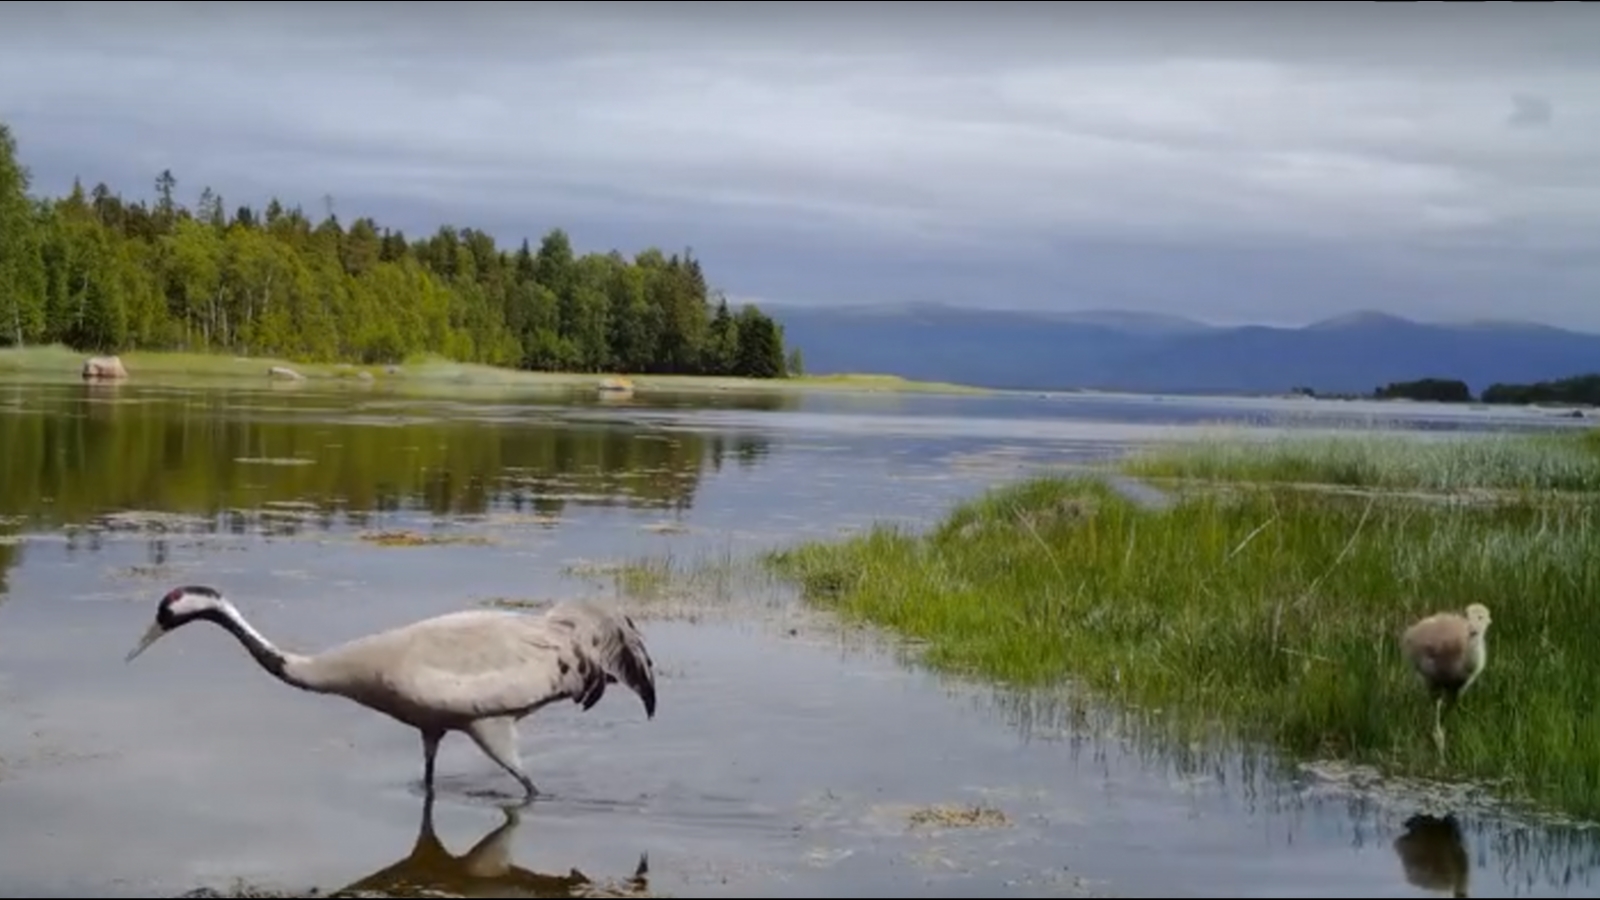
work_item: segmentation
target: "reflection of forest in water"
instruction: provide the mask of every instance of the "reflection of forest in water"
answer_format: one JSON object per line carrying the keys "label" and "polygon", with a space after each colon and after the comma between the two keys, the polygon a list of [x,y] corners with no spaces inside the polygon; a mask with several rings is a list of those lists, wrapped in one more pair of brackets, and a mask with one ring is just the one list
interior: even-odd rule
{"label": "reflection of forest in water", "polygon": [[[704,467],[753,466],[768,453],[768,441],[755,434],[702,434],[609,424],[563,423],[547,410],[498,406],[492,419],[458,404],[392,404],[366,409],[338,395],[283,396],[145,390],[113,385],[12,388],[0,413],[0,456],[6,471],[0,486],[0,539],[23,530],[163,530],[161,520],[124,516],[128,511],[184,517],[180,531],[293,534],[308,528],[329,530],[342,522],[364,528],[373,514],[418,509],[440,517],[486,514],[493,509],[556,516],[569,504],[681,511],[691,507]],[[16,562],[18,546],[0,541],[0,574]]]}

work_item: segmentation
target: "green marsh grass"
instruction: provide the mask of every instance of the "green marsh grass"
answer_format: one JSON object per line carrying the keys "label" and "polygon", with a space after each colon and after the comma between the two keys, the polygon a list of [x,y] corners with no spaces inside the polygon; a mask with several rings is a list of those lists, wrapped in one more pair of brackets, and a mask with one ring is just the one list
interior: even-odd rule
{"label": "green marsh grass", "polygon": [[[1009,485],[960,506],[927,533],[882,526],[846,541],[809,543],[767,555],[765,563],[818,604],[925,642],[929,665],[1020,686],[1075,680],[1182,742],[1220,734],[1277,747],[1297,757],[1371,764],[1390,774],[1497,782],[1499,795],[1581,815],[1600,815],[1600,713],[1591,696],[1600,679],[1600,629],[1590,612],[1600,597],[1600,512],[1593,504],[1555,504],[1520,496],[1495,504],[1448,505],[1376,494],[1357,496],[1235,484],[1230,491],[1195,491],[1164,511],[1138,506],[1096,479],[1045,477]],[[1449,721],[1449,755],[1441,762],[1431,742],[1431,701],[1399,652],[1398,635],[1417,616],[1478,601],[1493,610],[1488,668]],[[1470,481],[1497,471],[1500,450],[1433,458],[1490,460]],[[1393,479],[1405,467],[1362,470]],[[1449,480],[1417,471],[1416,478],[1443,485]]]}
{"label": "green marsh grass", "polygon": [[1249,438],[1223,431],[1200,440],[1151,446],[1119,461],[1114,467],[1123,473],[1150,479],[1181,479],[1210,481],[1304,483],[1353,487],[1450,492],[1469,490],[1508,491],[1600,491],[1600,429],[1585,428],[1532,434],[1498,434],[1420,438],[1413,434],[1372,432],[1343,435],[1297,435]]}

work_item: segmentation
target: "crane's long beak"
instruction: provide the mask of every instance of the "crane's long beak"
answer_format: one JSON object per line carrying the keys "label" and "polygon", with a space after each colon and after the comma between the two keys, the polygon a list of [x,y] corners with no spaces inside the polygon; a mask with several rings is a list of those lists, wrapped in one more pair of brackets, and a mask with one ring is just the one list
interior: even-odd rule
{"label": "crane's long beak", "polygon": [[153,622],[130,653],[126,657],[125,662],[129,663],[165,633],[159,622]]}

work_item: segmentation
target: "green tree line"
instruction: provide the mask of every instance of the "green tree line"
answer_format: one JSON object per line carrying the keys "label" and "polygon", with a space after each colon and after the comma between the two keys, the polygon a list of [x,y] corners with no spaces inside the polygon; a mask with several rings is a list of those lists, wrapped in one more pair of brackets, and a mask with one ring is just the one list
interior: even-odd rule
{"label": "green tree line", "polygon": [[[1527,383],[1494,383],[1485,388],[1477,401],[1486,404],[1526,405],[1535,404],[1600,405],[1600,373],[1588,373],[1560,379]],[[1458,379],[1425,378],[1411,381],[1392,382],[1376,389],[1367,397],[1374,399],[1407,399],[1421,401],[1464,403],[1474,401],[1474,397],[1465,381]],[[1293,393],[1329,398],[1352,397],[1357,395],[1319,393],[1307,387],[1295,387]]]}
{"label": "green tree line", "polygon": [[1392,382],[1373,391],[1372,397],[1376,399],[1402,399],[1454,403],[1470,402],[1473,396],[1467,383],[1459,379],[1423,378],[1410,381]]}
{"label": "green tree line", "polygon": [[1555,404],[1600,405],[1600,373],[1590,373],[1562,379],[1521,384],[1513,383],[1495,383],[1486,388],[1482,395],[1482,402],[1493,404]]}
{"label": "green tree line", "polygon": [[649,248],[629,259],[617,252],[576,255],[565,231],[552,228],[534,250],[526,239],[512,252],[481,230],[443,225],[432,236],[414,241],[363,216],[343,225],[330,201],[320,223],[273,198],[260,212],[246,205],[229,211],[221,195],[206,186],[192,207],[178,202],[176,176],[165,170],[156,179],[153,203],[126,200],[101,182],[86,192],[78,181],[64,198],[35,198],[9,126],[0,121],[0,347],[59,342],[83,351],[181,350],[321,361],[393,362],[423,352],[461,361],[536,370],[785,377],[789,375],[782,326],[753,304],[731,311],[725,297],[710,288],[697,258]]}

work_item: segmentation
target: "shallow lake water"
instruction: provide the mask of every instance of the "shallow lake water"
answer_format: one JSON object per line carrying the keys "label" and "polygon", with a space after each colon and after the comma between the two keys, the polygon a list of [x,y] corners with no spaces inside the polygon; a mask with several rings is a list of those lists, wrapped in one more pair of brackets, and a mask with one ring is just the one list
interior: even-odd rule
{"label": "shallow lake water", "polygon": [[[928,673],[885,638],[837,629],[769,585],[739,582],[702,586],[708,596],[632,605],[657,663],[661,702],[651,721],[634,695],[614,688],[591,711],[557,703],[521,724],[522,759],[543,795],[511,822],[499,808],[518,786],[459,734],[444,741],[432,809],[421,798],[422,746],[414,732],[346,700],[297,692],[267,677],[223,630],[202,625],[165,637],[131,665],[122,661],[172,585],[213,584],[280,645],[307,651],[423,616],[493,601],[599,596],[625,603],[615,566],[638,558],[719,559],[888,521],[925,522],[986,487],[1049,464],[1072,464],[1223,421],[1254,427],[1347,427],[1370,421],[1435,433],[1570,425],[1547,414],[1404,405],[1058,395],[685,395],[610,402],[552,393],[472,399],[399,395],[377,388],[50,384],[0,380],[0,890],[6,896],[160,896],[245,883],[293,892],[345,888],[484,896],[563,896],[603,890],[682,896],[1449,896],[1452,866],[1468,869],[1470,896],[1596,896],[1596,842],[1586,831],[1514,824],[1461,809],[1458,828],[1405,826],[1421,806],[1347,781],[1288,777],[1234,760],[1187,766],[1111,729],[1067,694],[1021,697]],[[401,532],[438,539],[419,546],[366,539]]]}

